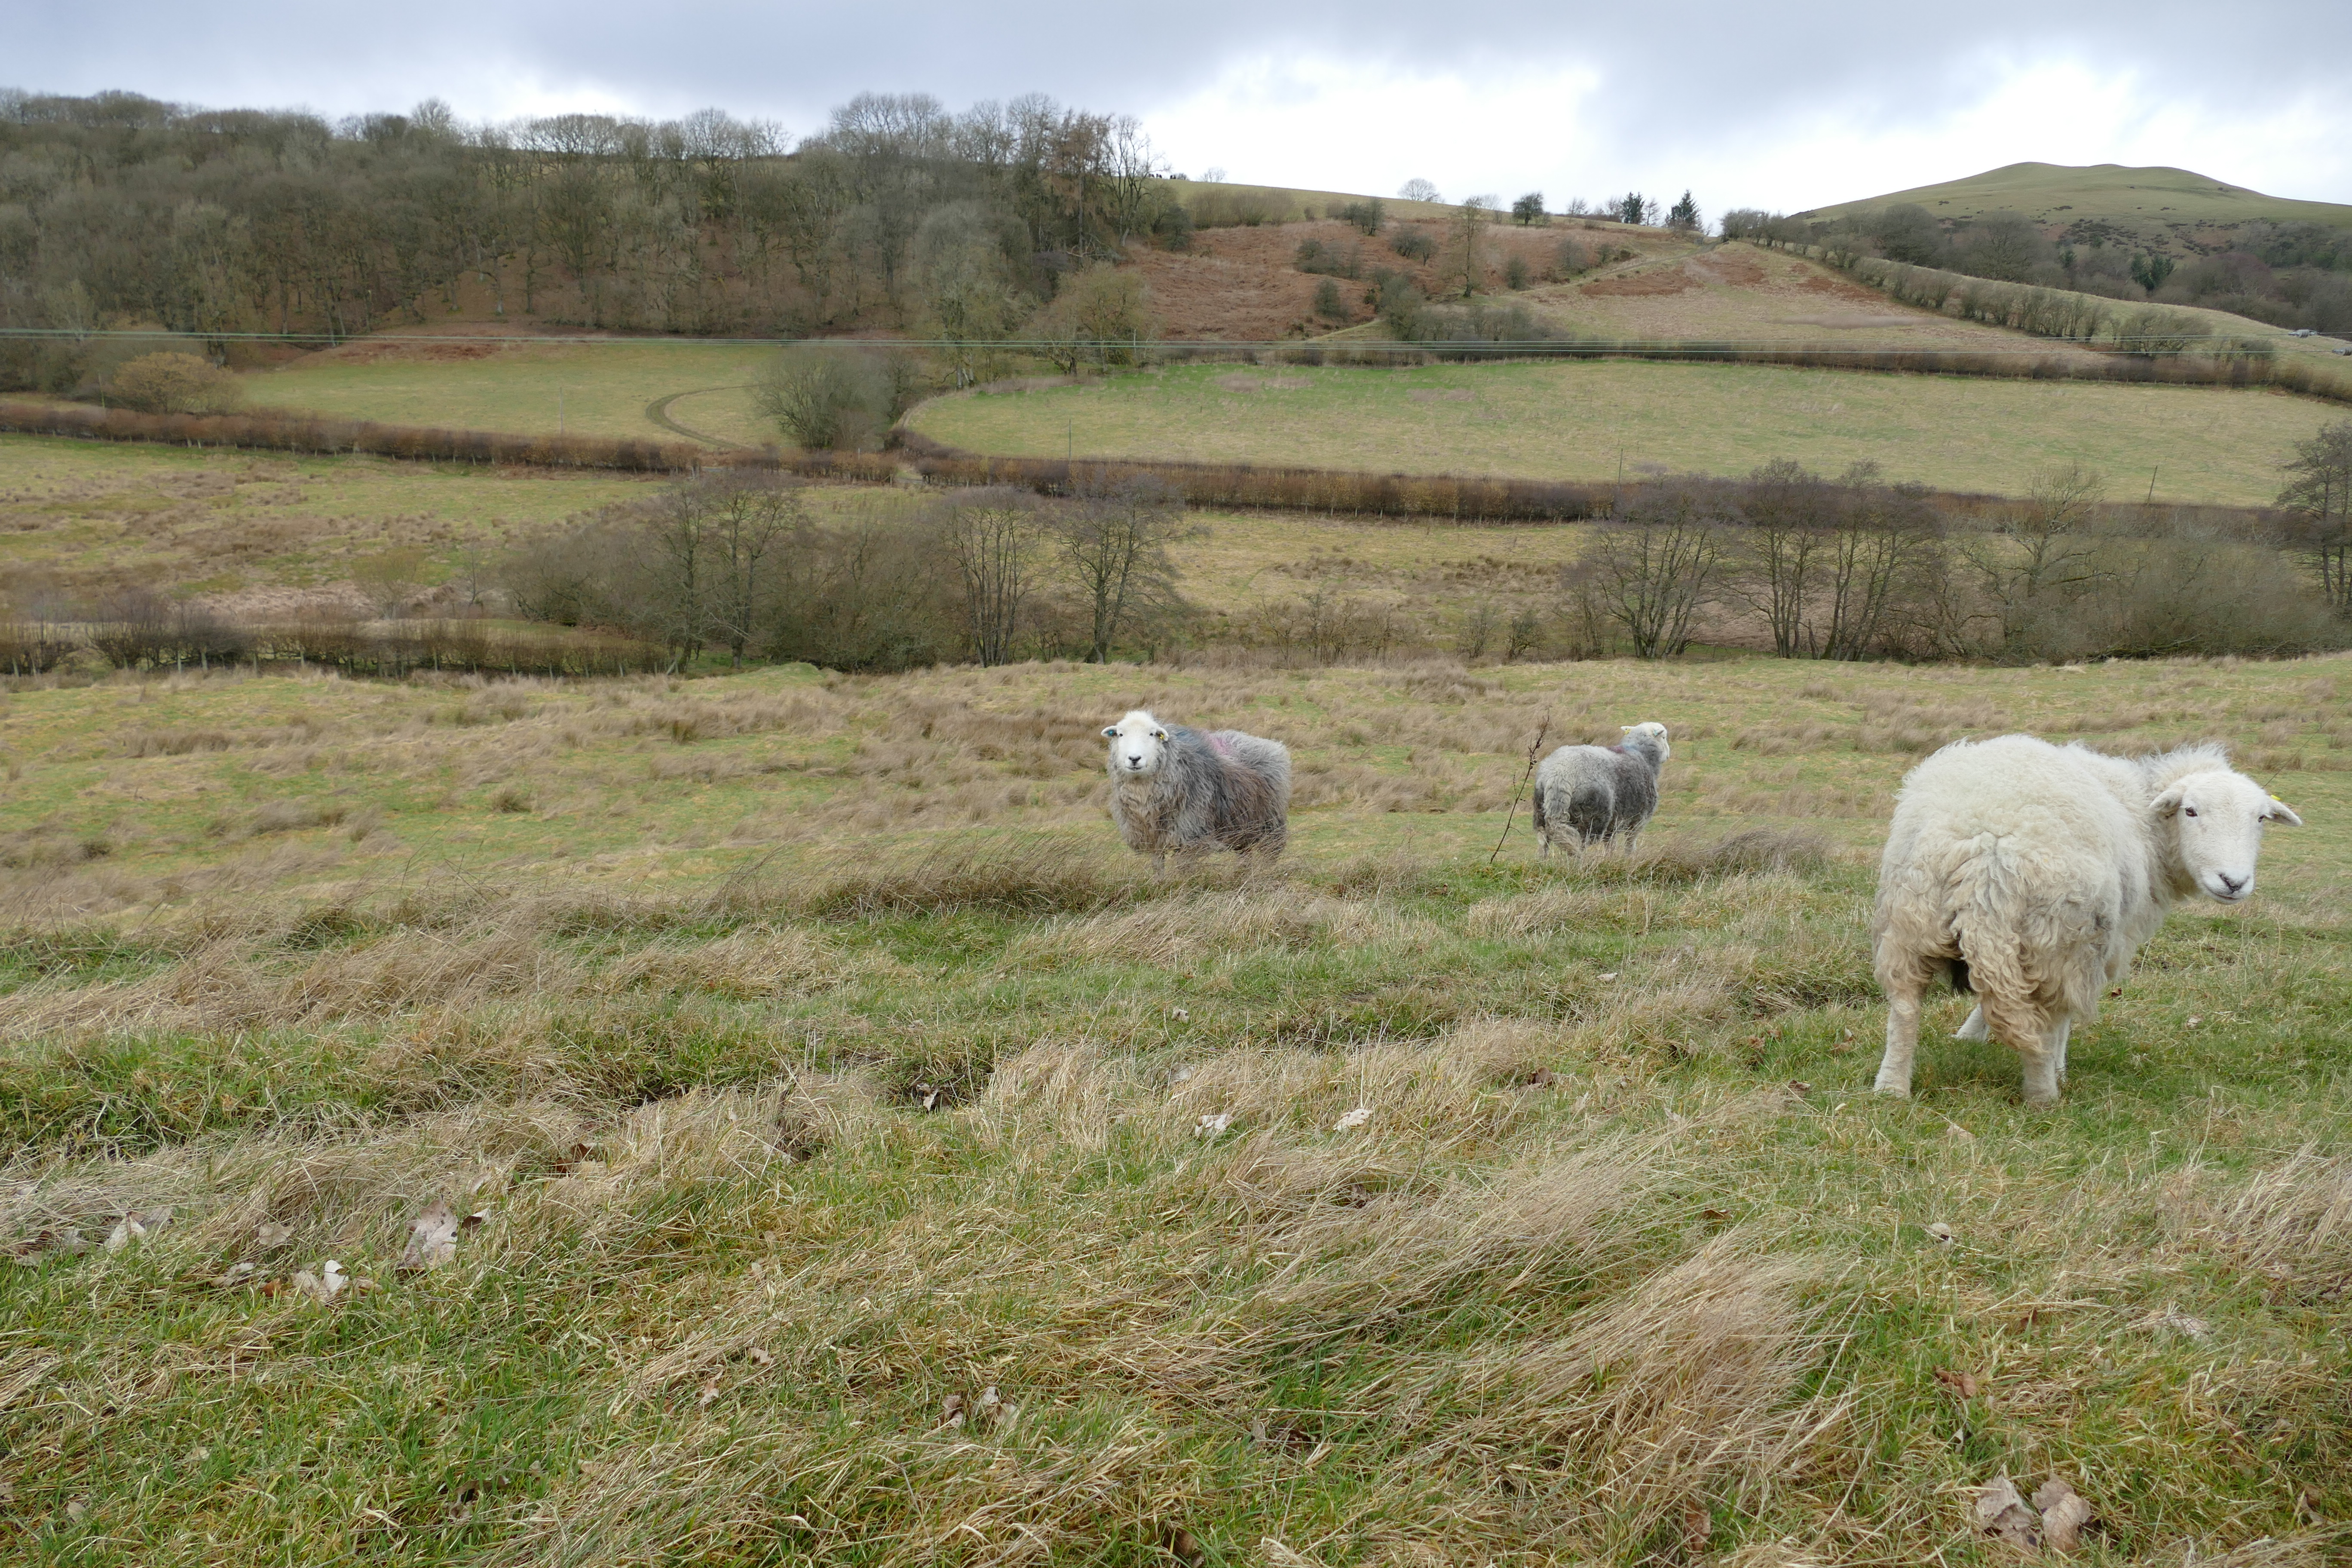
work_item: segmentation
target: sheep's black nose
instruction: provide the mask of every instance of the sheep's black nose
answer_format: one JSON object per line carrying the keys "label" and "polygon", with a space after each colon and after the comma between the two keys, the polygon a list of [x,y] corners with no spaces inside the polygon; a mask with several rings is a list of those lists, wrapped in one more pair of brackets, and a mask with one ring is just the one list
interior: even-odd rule
{"label": "sheep's black nose", "polygon": [[2233,894],[2239,892],[2245,885],[2247,879],[2230,876],[2225,873],[2217,873],[2218,878],[2227,891]]}

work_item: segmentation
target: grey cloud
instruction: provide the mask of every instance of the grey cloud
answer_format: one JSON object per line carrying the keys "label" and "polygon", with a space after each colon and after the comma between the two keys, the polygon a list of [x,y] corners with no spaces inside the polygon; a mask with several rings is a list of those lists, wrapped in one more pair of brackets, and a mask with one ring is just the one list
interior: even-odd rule
{"label": "grey cloud", "polygon": [[2220,13],[2172,0],[2066,6],[2000,0],[1965,9],[1839,5],[1566,5],[1513,16],[1504,36],[1458,37],[1423,0],[1282,5],[1213,0],[1185,7],[1108,7],[1061,0],[997,9],[926,0],[886,6],[722,4],[664,7],[606,0],[462,5],[435,0],[369,14],[362,27],[311,4],[223,0],[194,27],[185,5],[124,0],[102,14],[48,5],[14,20],[5,71],[17,86],[73,92],[116,86],[194,103],[309,104],[330,113],[396,108],[436,93],[473,116],[511,100],[510,83],[531,81],[554,95],[591,92],[642,112],[672,113],[710,103],[813,131],[828,107],[862,89],[930,91],[952,105],[1036,89],[1084,106],[1149,114],[1204,88],[1236,62],[1309,57],[1399,69],[1517,72],[1549,65],[1598,73],[1588,132],[1622,145],[1642,138],[1697,150],[1776,116],[1826,110],[1862,128],[1912,122],[1978,98],[2006,61],[2062,58],[2142,75],[2150,97],[2194,102],[2223,115],[2336,79],[2352,26],[2343,0],[2268,0]]}

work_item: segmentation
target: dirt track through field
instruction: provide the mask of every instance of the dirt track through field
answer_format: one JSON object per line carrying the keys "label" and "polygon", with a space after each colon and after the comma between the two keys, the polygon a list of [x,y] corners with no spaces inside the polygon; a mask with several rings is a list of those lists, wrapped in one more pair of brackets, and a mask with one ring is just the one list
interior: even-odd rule
{"label": "dirt track through field", "polygon": [[740,384],[733,385],[690,389],[667,395],[647,404],[644,411],[646,419],[661,428],[724,450],[740,450],[742,446],[689,427],[675,420],[669,414],[670,405],[680,398],[707,393],[743,390],[750,384]]}

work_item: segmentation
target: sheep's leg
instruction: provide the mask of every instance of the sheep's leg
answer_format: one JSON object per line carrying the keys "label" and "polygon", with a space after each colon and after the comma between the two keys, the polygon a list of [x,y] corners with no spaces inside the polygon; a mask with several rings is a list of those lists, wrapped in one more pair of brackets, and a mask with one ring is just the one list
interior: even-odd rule
{"label": "sheep's leg", "polygon": [[2038,1044],[2031,1048],[2021,1049],[2023,1098],[2028,1107],[2045,1107],[2054,1105],[2059,1098],[2059,1077],[2056,1066],[2056,1054],[2045,1044]]}
{"label": "sheep's leg", "polygon": [[2053,1035],[2047,1050],[2053,1062],[2054,1078],[2062,1087],[2067,1079],[2067,1052],[2071,1030],[2071,1016],[2059,1019]]}
{"label": "sheep's leg", "polygon": [[1889,1005],[1885,1048],[1874,1087],[1876,1092],[1906,1097],[1911,1091],[1919,1027],[1924,982],[1913,976],[1887,987]]}
{"label": "sheep's leg", "polygon": [[1990,1038],[1990,1030],[1985,1019],[1983,1010],[1980,1005],[1972,1009],[1967,1019],[1954,1034],[1953,1038],[1961,1040],[1982,1041]]}

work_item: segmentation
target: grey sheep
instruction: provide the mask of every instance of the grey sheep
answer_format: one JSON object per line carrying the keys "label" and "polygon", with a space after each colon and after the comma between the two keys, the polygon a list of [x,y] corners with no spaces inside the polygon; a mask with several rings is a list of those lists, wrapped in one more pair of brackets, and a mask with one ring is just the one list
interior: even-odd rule
{"label": "grey sheep", "polygon": [[1616,746],[1577,745],[1561,747],[1541,762],[1536,775],[1533,806],[1535,830],[1541,857],[1548,858],[1554,841],[1567,842],[1580,854],[1587,844],[1624,835],[1626,854],[1631,857],[1640,834],[1656,810],[1660,774],[1670,754],[1665,725],[1651,721],[1624,728],[1624,739]]}
{"label": "grey sheep", "polygon": [[1286,816],[1291,788],[1290,753],[1281,743],[1235,731],[1201,731],[1182,726],[1162,724],[1148,710],[1137,710],[1101,732],[1110,741],[1111,814],[1129,847],[1153,857],[1156,868],[1164,869],[1166,857],[1222,848],[1275,858],[1286,843]]}

